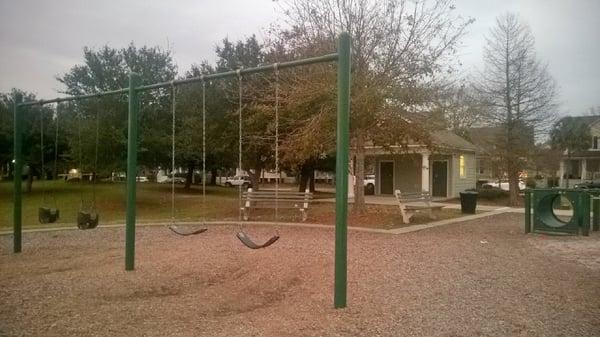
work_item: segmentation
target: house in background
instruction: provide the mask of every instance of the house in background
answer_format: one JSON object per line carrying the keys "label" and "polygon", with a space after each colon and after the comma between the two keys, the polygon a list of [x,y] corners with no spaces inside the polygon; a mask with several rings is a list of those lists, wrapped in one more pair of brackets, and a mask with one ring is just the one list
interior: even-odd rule
{"label": "house in background", "polygon": [[571,188],[576,183],[594,181],[600,181],[600,116],[580,116],[574,117],[590,127],[589,149],[582,151],[575,151],[571,153],[570,158],[565,153],[560,159],[560,163],[558,175],[560,180],[559,187],[567,187],[567,179]]}
{"label": "house in background", "polygon": [[453,198],[459,196],[459,192],[476,187],[476,146],[450,131],[443,130],[432,133],[432,142],[435,148],[431,150],[422,144],[409,144],[408,148],[394,147],[388,149],[378,146],[367,146],[366,151],[367,159],[374,162],[375,180],[375,195],[392,195],[397,189],[403,192],[411,192],[430,191],[433,197],[442,198]]}
{"label": "house in background", "polygon": [[479,127],[477,128],[471,128],[467,130],[466,137],[476,148],[476,179],[478,184],[495,181],[497,181],[504,176],[504,172],[499,164],[499,160],[498,152],[497,141],[504,129],[500,127]]}
{"label": "house in background", "polygon": [[[478,185],[490,182],[496,182],[507,179],[507,175],[503,160],[499,152],[503,150],[500,145],[506,137],[506,129],[501,126],[494,126],[490,127],[481,127],[471,128],[466,131],[466,137],[476,148],[476,167],[477,181]],[[528,128],[523,134],[519,135],[518,140],[512,140],[520,142],[518,146],[525,146],[530,149],[535,149],[534,133],[532,128]],[[529,167],[532,165],[527,157],[520,158],[525,162],[525,169],[520,173],[522,177],[528,176]]]}

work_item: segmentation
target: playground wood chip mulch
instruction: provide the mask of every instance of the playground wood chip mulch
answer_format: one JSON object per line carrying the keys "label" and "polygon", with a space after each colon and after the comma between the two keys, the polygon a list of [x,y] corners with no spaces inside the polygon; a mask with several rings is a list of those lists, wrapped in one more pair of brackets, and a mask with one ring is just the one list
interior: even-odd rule
{"label": "playground wood chip mulch", "polygon": [[[504,214],[401,235],[390,235],[350,231],[348,250],[348,308],[333,310],[333,229],[280,228],[281,239],[267,250],[248,250],[235,238],[236,226],[215,226],[198,236],[178,237],[164,227],[139,227],[137,231],[136,271],[124,272],[124,230],[118,229],[25,233],[23,254],[12,254],[12,236],[0,236],[0,336],[600,336],[600,232],[588,237],[557,237],[522,234],[522,214]],[[258,242],[274,234],[272,227],[248,226],[245,230]]]}

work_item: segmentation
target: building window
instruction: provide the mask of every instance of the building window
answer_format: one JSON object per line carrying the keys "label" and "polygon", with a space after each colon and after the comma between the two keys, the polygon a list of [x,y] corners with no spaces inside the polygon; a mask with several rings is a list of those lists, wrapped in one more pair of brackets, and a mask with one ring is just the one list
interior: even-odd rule
{"label": "building window", "polygon": [[476,165],[478,174],[483,175],[485,173],[485,169],[484,169],[482,160],[478,159],[476,161]]}
{"label": "building window", "polygon": [[600,137],[596,136],[593,136],[593,140],[592,149],[597,150],[599,149],[598,144],[599,146],[598,142],[598,138]]}
{"label": "building window", "polygon": [[464,155],[460,155],[459,160],[459,174],[460,178],[466,178],[466,170],[465,159]]}

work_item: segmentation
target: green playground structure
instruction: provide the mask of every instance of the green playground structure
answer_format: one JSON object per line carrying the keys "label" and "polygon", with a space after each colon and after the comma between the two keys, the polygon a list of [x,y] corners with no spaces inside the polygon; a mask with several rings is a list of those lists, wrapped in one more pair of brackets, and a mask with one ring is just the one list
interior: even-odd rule
{"label": "green playground structure", "polygon": [[[127,196],[125,226],[125,270],[134,270],[136,236],[136,178],[138,171],[138,142],[139,108],[142,93],[151,90],[172,88],[192,83],[203,83],[216,80],[238,78],[241,93],[243,76],[257,73],[274,72],[285,69],[320,63],[329,63],[333,62],[337,64],[337,113],[336,136],[336,204],[334,267],[334,308],[346,308],[347,292],[347,218],[350,100],[351,50],[351,36],[347,33],[340,33],[338,41],[338,49],[336,53],[278,63],[262,65],[255,67],[208,74],[197,77],[179,79],[161,83],[143,84],[137,74],[131,73],[129,79],[129,87],[91,94],[43,100],[23,102],[21,97],[17,97],[14,103],[14,172],[22,172],[24,161],[22,150],[23,116],[22,110],[28,106],[77,101],[115,95],[127,95],[128,99],[127,169],[126,179],[127,189]],[[22,176],[16,173],[14,178],[13,217],[13,253],[20,253],[22,249]],[[85,228],[97,227],[97,213],[94,219],[90,213],[86,213],[86,218],[78,219],[78,223],[86,223]],[[41,222],[51,222],[49,217],[58,217],[58,211],[42,209]],[[240,135],[240,165],[237,167],[242,168],[241,161],[242,144]],[[240,103],[240,124],[239,129],[241,134],[242,116]],[[93,227],[88,224],[94,222]]]}
{"label": "green playground structure", "polygon": [[[600,190],[592,189],[566,189],[548,188],[546,189],[529,189],[525,191],[525,233],[537,232],[540,233],[552,233],[578,235],[588,236],[591,231],[598,231],[600,228]],[[572,209],[572,216],[568,219],[561,218],[555,211],[556,205],[560,206],[566,200],[568,208]]]}

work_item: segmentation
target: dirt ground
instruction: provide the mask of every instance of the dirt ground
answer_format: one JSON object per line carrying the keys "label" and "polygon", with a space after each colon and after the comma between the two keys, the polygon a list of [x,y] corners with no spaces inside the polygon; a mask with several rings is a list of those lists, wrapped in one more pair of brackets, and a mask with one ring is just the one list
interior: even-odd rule
{"label": "dirt ground", "polygon": [[[0,236],[0,336],[439,336],[600,336],[600,234],[596,232],[591,237],[564,237],[522,234],[522,214],[503,214],[396,236],[361,232],[349,232],[348,289],[348,308],[341,310],[332,309],[333,257],[333,231],[329,229],[301,228],[281,228],[281,240],[268,249],[254,251],[243,247],[235,237],[236,227],[216,226],[199,236],[178,237],[163,227],[138,227],[137,263],[135,272],[124,272],[123,233],[122,229],[99,229],[91,231],[65,231],[24,234],[24,253],[17,255],[11,253],[12,237]],[[267,227],[250,227],[246,230],[256,238],[266,238],[273,230]]]}

